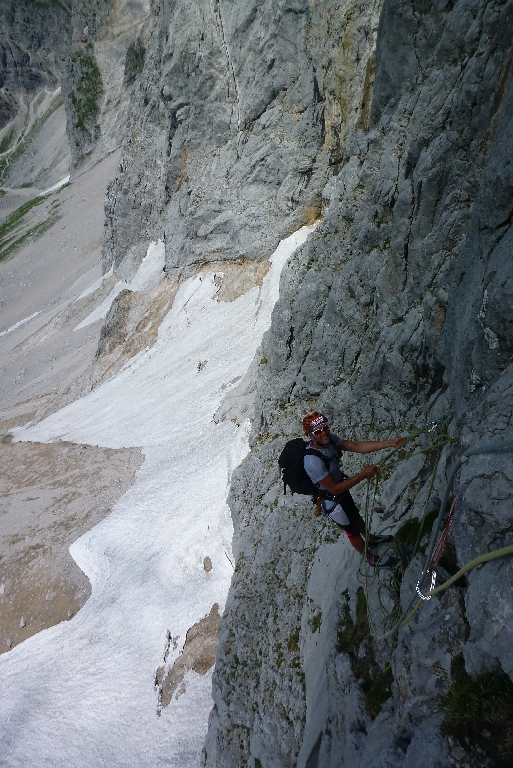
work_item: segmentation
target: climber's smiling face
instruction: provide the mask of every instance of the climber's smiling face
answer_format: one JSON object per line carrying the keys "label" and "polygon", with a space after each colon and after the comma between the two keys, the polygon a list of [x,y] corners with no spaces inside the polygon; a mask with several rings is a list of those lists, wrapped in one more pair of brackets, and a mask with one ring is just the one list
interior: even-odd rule
{"label": "climber's smiling face", "polygon": [[326,424],[313,430],[310,434],[311,439],[317,446],[323,447],[329,444],[331,436],[330,432],[329,425]]}

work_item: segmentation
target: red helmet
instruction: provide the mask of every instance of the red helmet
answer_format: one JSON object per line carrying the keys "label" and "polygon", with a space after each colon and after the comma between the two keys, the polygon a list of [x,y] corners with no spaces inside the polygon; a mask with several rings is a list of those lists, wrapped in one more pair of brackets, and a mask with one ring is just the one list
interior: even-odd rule
{"label": "red helmet", "polygon": [[328,425],[328,419],[324,414],[314,411],[304,416],[302,424],[305,435],[309,435],[316,429],[321,428]]}

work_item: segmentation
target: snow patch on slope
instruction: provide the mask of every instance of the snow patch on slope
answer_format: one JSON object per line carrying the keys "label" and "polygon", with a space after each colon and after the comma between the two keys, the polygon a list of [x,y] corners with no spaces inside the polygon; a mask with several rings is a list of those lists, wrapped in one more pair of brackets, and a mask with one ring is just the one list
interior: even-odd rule
{"label": "snow patch on slope", "polygon": [[15,330],[22,326],[40,314],[41,310],[34,313],[28,317],[21,320],[16,323],[12,326],[0,332],[0,337],[10,333]]}
{"label": "snow patch on slope", "polygon": [[42,192],[41,191],[41,196],[44,196],[58,190],[70,181],[70,176],[69,174],[60,180],[55,184]]}
{"label": "snow patch on slope", "polygon": [[[168,630],[179,641],[167,660],[171,665],[182,648],[188,628],[208,614],[216,601],[223,610],[231,578],[231,521],[226,499],[232,472],[248,452],[248,422],[240,427],[228,420],[216,425],[212,418],[225,395],[248,368],[270,322],[272,308],[278,296],[280,272],[290,255],[313,229],[306,226],[282,242],[271,258],[272,266],[263,283],[232,302],[217,302],[213,274],[205,272],[189,279],[180,288],[153,347],[138,354],[115,376],[93,392],[32,427],[16,430],[17,440],[51,441],[60,439],[109,447],[142,446],[146,458],[131,489],[119,500],[109,517],[73,544],[69,551],[92,582],[92,596],[75,618],[34,636],[0,658],[1,687],[0,720],[4,736],[3,756],[9,767],[35,765],[137,768],[167,766],[186,768],[198,766],[211,705],[211,669],[204,677],[190,670],[185,677],[186,692],[157,715],[155,675],[166,646]],[[157,257],[153,251],[143,269],[149,281],[156,275]],[[207,574],[202,563],[208,554],[214,567]]]}
{"label": "snow patch on slope", "polygon": [[[165,261],[165,247],[163,241],[160,240],[149,245],[147,252],[131,282],[119,281],[101,304],[97,307],[72,330],[76,331],[104,318],[107,314],[114,300],[121,291],[125,289],[136,291],[149,290],[158,286],[162,280]],[[84,292],[79,298],[83,298],[100,285],[104,278],[113,273],[111,268],[108,274],[103,276],[96,283]]]}

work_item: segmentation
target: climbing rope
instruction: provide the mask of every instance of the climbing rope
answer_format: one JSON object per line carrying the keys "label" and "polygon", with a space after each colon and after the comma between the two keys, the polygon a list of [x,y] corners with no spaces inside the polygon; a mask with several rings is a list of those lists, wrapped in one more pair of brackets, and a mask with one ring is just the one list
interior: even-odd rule
{"label": "climbing rope", "polygon": [[[428,568],[428,572],[431,574],[429,590],[433,590],[436,582],[436,566],[445,547],[454,519],[455,510],[458,494],[453,497],[449,514],[445,526],[433,553]],[[429,600],[431,597],[423,595],[420,589],[420,579],[416,586],[416,592],[422,600]]]}
{"label": "climbing rope", "polygon": [[[393,553],[399,561],[397,567],[392,571],[374,571],[370,575],[366,566],[369,542],[368,538],[373,523],[378,485],[383,476],[385,470],[390,472],[405,459],[398,453],[403,446],[393,449],[378,462],[374,478],[368,482],[365,506],[366,537],[364,554],[359,571],[360,580],[363,585],[367,606],[369,627],[374,637],[392,628],[401,618],[400,591],[403,574],[417,551],[422,535],[428,510],[441,452],[446,445],[458,439],[447,434],[451,414],[446,414],[443,418],[433,422],[429,422],[407,436],[408,443],[419,441],[426,435],[434,432],[429,443],[423,447],[419,444],[416,449],[408,458],[421,454],[432,458],[431,476],[426,499],[419,524],[419,528],[414,546],[398,544],[391,545],[382,553],[380,557]],[[375,592],[378,610],[381,616],[379,630],[375,624],[369,590],[376,584]]]}
{"label": "climbing rope", "polygon": [[[453,498],[442,533],[440,535],[455,477],[461,466],[470,456],[513,450],[513,438],[494,443],[480,443],[464,452],[455,463],[450,473],[436,519],[433,526],[426,554],[425,564],[416,586],[417,598],[414,597],[405,611],[401,611],[400,589],[404,573],[418,550],[442,448],[457,439],[447,434],[449,415],[431,427],[430,425],[409,436],[409,441],[425,432],[437,429],[437,435],[428,447],[411,455],[436,453],[422,518],[414,547],[408,553],[408,548],[398,542],[388,549],[398,555],[399,565],[386,580],[379,581],[376,592],[378,607],[383,617],[379,631],[372,617],[369,588],[381,576],[379,572],[369,576],[366,564],[369,533],[372,523],[380,472],[368,483],[365,510],[366,533],[365,550],[359,572],[363,577],[370,631],[377,640],[392,640],[399,629],[406,625],[424,601],[448,588],[466,573],[481,564],[513,553],[513,545],[480,556],[467,563],[453,576],[436,588],[436,566],[445,546],[453,523],[458,495]],[[398,449],[394,449],[391,453],[382,459],[377,467],[384,467]]]}
{"label": "climbing rope", "polygon": [[[481,564],[492,561],[513,553],[513,544],[477,557],[467,563],[448,580],[434,589],[425,594],[424,597],[431,597],[448,588],[469,571]],[[404,613],[396,625],[386,633],[374,638],[378,640],[383,640],[396,633],[399,629],[407,624],[422,604],[424,602],[420,599],[412,603]]]}

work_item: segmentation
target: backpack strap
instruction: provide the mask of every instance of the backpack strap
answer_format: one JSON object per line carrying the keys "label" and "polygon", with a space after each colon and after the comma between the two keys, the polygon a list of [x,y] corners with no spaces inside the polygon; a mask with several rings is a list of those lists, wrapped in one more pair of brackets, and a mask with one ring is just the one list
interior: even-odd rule
{"label": "backpack strap", "polygon": [[[321,451],[313,448],[307,447],[305,450],[305,455],[314,455],[321,459],[324,463],[327,469],[329,470],[330,462],[328,458],[324,456]],[[342,455],[343,451],[333,440],[330,440],[329,445],[333,446],[337,453],[338,458],[340,459]]]}
{"label": "backpack strap", "polygon": [[[322,460],[324,464],[327,471],[329,472],[330,468],[330,460],[319,450],[313,448],[307,447],[305,450],[305,455],[312,455],[316,456]],[[334,499],[334,496],[324,489],[317,484],[317,488],[318,496],[324,499]],[[332,441],[330,441],[330,445],[332,445],[338,450],[338,446]],[[340,458],[340,452],[339,455]]]}
{"label": "backpack strap", "polygon": [[312,455],[316,456],[322,460],[328,472],[330,468],[330,460],[322,454],[322,452],[316,449],[310,448],[309,447],[305,449],[305,455]]}

